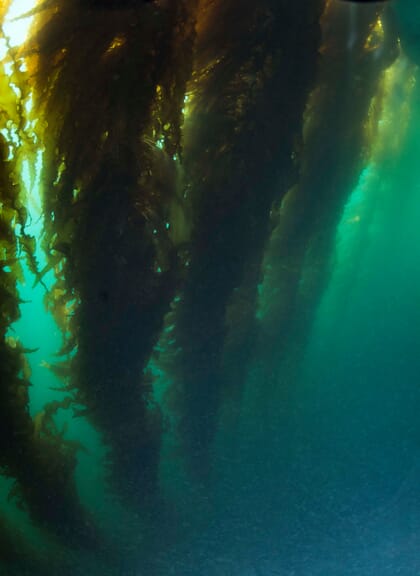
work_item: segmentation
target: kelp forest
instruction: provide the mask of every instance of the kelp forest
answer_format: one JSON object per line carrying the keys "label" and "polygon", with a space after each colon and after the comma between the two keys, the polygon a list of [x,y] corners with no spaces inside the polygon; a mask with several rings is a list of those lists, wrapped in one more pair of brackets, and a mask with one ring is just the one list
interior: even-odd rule
{"label": "kelp forest", "polygon": [[4,0],[0,1],[0,574],[6,576],[417,576],[420,572],[420,250],[420,4],[415,0],[365,2],[345,0]]}

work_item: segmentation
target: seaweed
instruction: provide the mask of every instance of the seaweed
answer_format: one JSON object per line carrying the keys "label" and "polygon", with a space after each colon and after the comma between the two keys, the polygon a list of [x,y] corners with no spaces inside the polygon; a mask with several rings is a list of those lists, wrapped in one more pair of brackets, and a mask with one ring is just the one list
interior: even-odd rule
{"label": "seaweed", "polygon": [[187,465],[195,477],[204,482],[211,476],[211,448],[224,398],[240,399],[245,377],[248,358],[255,342],[255,316],[260,267],[270,231],[270,210],[275,199],[279,200],[295,177],[296,169],[291,155],[299,135],[306,97],[313,85],[315,65],[320,38],[319,18],[323,2],[314,2],[303,8],[301,3],[240,1],[201,2],[197,23],[197,35],[193,75],[188,87],[187,115],[184,130],[184,166],[192,217],[192,231],[186,276],[177,310],[174,334],[174,347],[180,350],[172,371],[177,392],[181,440],[184,446]]}
{"label": "seaweed", "polygon": [[[34,424],[29,413],[29,398],[28,393],[30,370],[26,355],[34,350],[25,349],[9,332],[13,324],[20,317],[17,283],[21,278],[20,251],[24,250],[28,266],[32,262],[36,272],[35,239],[24,233],[27,213],[22,200],[23,195],[17,177],[19,162],[16,152],[11,158],[8,141],[1,135],[0,142],[0,246],[0,374],[1,378],[0,397],[0,468],[3,474],[16,480],[14,494],[18,496],[19,504],[27,509],[32,519],[60,536],[65,536],[70,542],[91,544],[95,541],[94,530],[86,527],[88,519],[78,500],[74,479],[75,453],[64,447],[60,439],[52,431],[48,438],[37,437],[34,433]],[[13,121],[18,125],[20,108],[16,103]],[[9,106],[8,114],[13,114],[13,107]],[[2,121],[6,122],[10,119],[6,114]]]}
{"label": "seaweed", "polygon": [[[261,377],[266,383],[263,393],[271,397],[270,390],[287,395],[295,381],[317,306],[329,281],[336,229],[346,202],[366,161],[370,144],[366,126],[372,100],[377,90],[382,73],[393,61],[397,54],[395,36],[385,36],[373,50],[371,37],[383,9],[373,5],[356,11],[358,35],[349,46],[350,6],[328,3],[322,19],[323,39],[318,66],[316,87],[309,96],[304,116],[303,139],[298,180],[288,191],[277,213],[277,220],[265,256],[259,315],[259,342],[257,353],[261,367]],[[347,59],[350,65],[342,66]]]}
{"label": "seaweed", "polygon": [[[279,389],[290,389],[319,299],[328,281],[334,234],[340,214],[370,145],[365,120],[381,74],[395,56],[395,41],[385,35],[384,45],[376,32],[378,7],[371,7],[360,16],[359,35],[349,47],[344,6],[318,0],[305,4],[283,0],[186,0],[171,2],[108,2],[47,0],[32,11],[36,21],[31,38],[22,51],[29,74],[18,78],[23,98],[31,88],[35,103],[30,119],[37,118],[37,143],[44,149],[42,166],[45,266],[38,265],[36,240],[27,230],[28,213],[19,183],[19,148],[33,150],[35,143],[24,135],[25,107],[5,97],[3,115],[14,114],[13,127],[23,134],[19,144],[0,135],[0,269],[0,470],[17,481],[9,497],[28,510],[33,520],[74,544],[96,545],[97,532],[78,499],[74,477],[78,451],[85,447],[66,438],[66,429],[57,427],[56,413],[62,408],[91,421],[101,432],[106,444],[109,479],[116,492],[142,515],[144,525],[158,530],[160,509],[159,463],[166,422],[149,365],[153,354],[171,383],[169,392],[186,467],[198,484],[207,487],[214,467],[213,447],[220,423],[227,417],[233,433],[243,405],[242,395],[251,360],[258,356],[264,377],[259,384],[263,403],[273,402]],[[8,331],[20,314],[16,282],[23,278],[22,263],[46,289],[44,302],[63,334],[56,362],[42,364],[62,381],[63,400],[50,402],[32,419],[28,412],[29,352]],[[140,555],[152,559],[160,541],[145,537]],[[319,20],[325,3],[322,37]],[[6,84],[5,74],[0,74],[0,89]],[[46,276],[55,278],[47,289]],[[349,58],[354,66],[342,65]]]}
{"label": "seaweed", "polygon": [[109,447],[110,480],[122,496],[143,505],[156,490],[162,424],[160,411],[153,398],[153,387],[144,372],[179,281],[178,243],[186,237],[182,215],[183,203],[179,165],[182,154],[181,132],[182,112],[186,81],[190,77],[196,1],[192,0],[126,10],[124,6],[111,12],[93,9],[89,3],[67,1],[50,3],[38,16],[32,39],[27,46],[28,66],[32,69],[38,114],[49,127],[42,135],[45,146],[43,174],[46,229],[44,246],[49,260],[46,270],[54,269],[56,283],[46,297],[46,304],[62,328],[64,339],[62,351],[75,353],[69,366],[71,388],[81,409],[102,432]]}

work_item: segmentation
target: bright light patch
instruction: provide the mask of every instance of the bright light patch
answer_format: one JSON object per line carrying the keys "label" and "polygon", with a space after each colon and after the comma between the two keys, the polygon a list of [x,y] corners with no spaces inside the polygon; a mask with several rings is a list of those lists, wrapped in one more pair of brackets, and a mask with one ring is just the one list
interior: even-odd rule
{"label": "bright light patch", "polygon": [[33,107],[33,96],[31,93],[24,105],[26,113],[29,116],[31,114]]}
{"label": "bright light patch", "polygon": [[3,60],[6,56],[8,51],[7,40],[6,42],[5,38],[0,38],[0,60]]}
{"label": "bright light patch", "polygon": [[184,96],[184,101],[183,99],[184,105],[182,108],[182,113],[184,117],[184,119],[185,121],[187,116],[189,113],[190,108],[191,110],[191,105],[192,95],[191,93],[186,93]]}
{"label": "bright light patch", "polygon": [[372,28],[369,35],[366,40],[364,47],[365,50],[369,52],[377,49],[383,44],[384,40],[385,34],[381,18],[378,18],[375,24]]}
{"label": "bright light patch", "polygon": [[[368,133],[370,142],[370,156],[365,167],[360,176],[359,181],[352,193],[344,209],[341,221],[337,229],[336,244],[336,262],[340,263],[351,259],[353,246],[358,242],[359,224],[363,224],[361,234],[368,232],[370,237],[374,236],[375,216],[378,212],[383,196],[390,193],[388,186],[378,171],[378,167],[385,165],[390,166],[399,155],[403,146],[405,135],[410,121],[411,99],[415,82],[414,67],[410,66],[404,57],[400,57],[385,72],[377,94],[373,100],[369,114],[371,122],[376,126],[370,128]],[[380,105],[380,117],[375,117],[374,110]]]}
{"label": "bright light patch", "polygon": [[126,44],[126,40],[124,36],[118,35],[113,39],[108,48],[106,52],[106,56],[114,52]]}
{"label": "bright light patch", "polygon": [[6,160],[11,160],[14,158],[15,148],[20,146],[21,142],[18,130],[16,126],[9,120],[7,123],[7,128],[0,130],[0,132],[5,138],[9,145],[9,154]]}
{"label": "bright light patch", "polygon": [[[8,46],[13,48],[23,44],[28,36],[28,35],[34,16],[21,17],[31,11],[38,5],[39,0],[13,0],[8,11],[3,24],[3,31],[7,39]],[[3,43],[0,47],[0,51],[4,50]],[[3,54],[0,53],[0,57],[4,57]]]}
{"label": "bright light patch", "polygon": [[[35,151],[30,148],[38,143],[38,136],[35,129],[37,122],[36,118],[30,118],[33,110],[33,95],[29,94],[23,99],[22,91],[16,82],[17,70],[24,72],[26,66],[22,58],[17,62],[10,57],[10,50],[23,44],[27,38],[35,16],[26,16],[38,6],[40,0],[12,0],[4,20],[2,28],[3,38],[0,39],[0,57],[4,73],[8,79],[8,88],[15,98],[17,112],[20,105],[24,112],[24,125],[18,126],[18,119],[12,115],[0,132],[5,138],[9,145],[9,160],[20,161],[20,175],[22,187],[26,194],[30,216],[25,229],[27,233],[36,235],[40,234],[42,227],[41,188],[40,184],[43,156],[43,151],[39,149]],[[2,97],[11,99],[11,96],[2,95]]]}

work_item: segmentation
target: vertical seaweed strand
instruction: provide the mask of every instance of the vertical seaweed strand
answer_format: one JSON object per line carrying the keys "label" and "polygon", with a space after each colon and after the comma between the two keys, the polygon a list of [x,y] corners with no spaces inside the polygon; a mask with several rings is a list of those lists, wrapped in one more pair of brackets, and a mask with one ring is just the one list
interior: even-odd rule
{"label": "vertical seaweed strand", "polygon": [[330,2],[326,7],[322,21],[323,39],[318,66],[317,85],[308,99],[303,130],[303,146],[299,180],[288,192],[281,205],[277,226],[273,232],[265,259],[264,268],[265,272],[260,301],[260,352],[266,385],[277,387],[279,376],[283,382],[281,389],[287,394],[289,381],[294,379],[317,305],[329,279],[330,261],[336,229],[346,201],[365,161],[369,142],[366,138],[365,124],[382,72],[396,57],[396,38],[385,34],[381,18],[381,9],[376,6],[356,6]]}
{"label": "vertical seaweed strand", "polygon": [[[74,472],[76,461],[76,454],[51,433],[47,436],[38,434],[29,413],[29,399],[28,390],[30,374],[25,350],[17,339],[11,335],[10,328],[20,315],[17,283],[23,279],[21,263],[24,254],[27,262],[35,265],[34,242],[24,231],[27,212],[19,181],[19,164],[25,149],[25,138],[9,142],[2,134],[0,144],[0,264],[0,369],[1,373],[0,402],[0,466],[2,474],[15,479],[16,483],[12,493],[20,505],[27,508],[32,519],[36,522],[72,542],[92,542],[93,532],[89,526],[89,521],[78,500],[74,480]],[[17,134],[23,108],[16,103],[16,94],[9,85],[12,80],[5,75],[3,66],[0,80],[2,85],[0,103],[4,124],[1,131],[9,137],[12,130]]]}
{"label": "vertical seaweed strand", "polygon": [[192,234],[188,272],[176,314],[175,345],[179,350],[173,371],[177,390],[181,440],[184,445],[187,466],[195,477],[203,481],[209,478],[212,466],[211,449],[224,396],[241,389],[245,371],[234,367],[238,364],[245,365],[253,344],[255,301],[261,260],[270,227],[270,210],[273,201],[293,178],[294,166],[292,156],[295,140],[299,134],[305,99],[311,86],[319,39],[319,20],[322,2],[313,2],[304,7],[298,3],[268,1],[258,2],[230,0],[200,3],[193,77],[188,89],[188,112],[184,132],[185,171],[192,212]]}
{"label": "vertical seaweed strand", "polygon": [[33,42],[33,67],[39,106],[46,124],[45,215],[51,216],[47,222],[47,247],[53,259],[59,251],[62,269],[61,280],[69,299],[77,302],[71,328],[76,353],[72,365],[72,378],[79,402],[84,405],[90,418],[103,432],[110,449],[110,470],[112,481],[122,495],[145,505],[155,490],[161,431],[161,415],[154,401],[152,381],[144,371],[177,284],[178,256],[172,215],[180,202],[177,171],[181,152],[180,131],[185,84],[189,75],[194,28],[192,24],[195,1],[116,7],[109,11],[94,3],[64,2],[51,4],[40,16]]}

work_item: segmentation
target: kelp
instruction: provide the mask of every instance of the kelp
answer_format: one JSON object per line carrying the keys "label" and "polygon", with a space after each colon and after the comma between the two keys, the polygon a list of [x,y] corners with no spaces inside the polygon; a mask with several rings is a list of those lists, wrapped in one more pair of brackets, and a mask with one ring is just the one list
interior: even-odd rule
{"label": "kelp", "polygon": [[[66,439],[66,429],[57,425],[57,412],[63,408],[95,423],[107,443],[111,484],[156,528],[159,450],[165,422],[154,392],[155,381],[147,369],[154,347],[171,383],[169,393],[188,470],[202,483],[211,478],[213,444],[222,412],[235,421],[241,409],[241,396],[251,357],[258,355],[265,371],[260,393],[272,403],[276,397],[269,383],[278,388],[278,361],[293,359],[290,349],[301,350],[320,296],[327,282],[334,234],[340,214],[370,145],[365,121],[380,74],[394,57],[393,37],[381,39],[377,8],[367,8],[357,23],[358,36],[350,36],[344,7],[327,1],[322,44],[319,20],[324,0],[305,3],[274,0],[186,0],[174,2],[109,2],[45,0],[32,13],[37,17],[32,37],[23,50],[30,80],[20,78],[24,91],[34,90],[35,108],[27,115],[38,120],[37,133],[44,150],[42,167],[45,267],[38,269],[35,239],[25,232],[26,205],[19,199],[15,166],[6,160],[8,144],[2,138],[0,246],[3,267],[0,276],[1,367],[0,412],[0,464],[2,472],[18,480],[10,496],[28,508],[34,520],[74,542],[81,538],[92,544],[96,533],[78,501],[74,481],[77,451],[85,448]],[[23,347],[6,332],[20,313],[15,281],[22,277],[21,262],[24,257],[37,285],[52,271],[55,279],[43,300],[63,333],[63,343],[56,355],[64,358],[43,365],[63,381],[64,400],[49,403],[31,419],[28,413],[29,370]],[[139,556],[151,558],[156,550],[145,537]],[[21,109],[14,124],[21,130],[25,119]]]}
{"label": "kelp", "polygon": [[77,401],[94,424],[100,428],[110,449],[110,477],[122,496],[144,504],[155,490],[161,431],[161,414],[153,398],[152,384],[144,372],[178,282],[180,263],[176,248],[188,235],[182,215],[183,195],[180,180],[182,110],[186,80],[190,76],[195,0],[152,5],[124,5],[107,12],[92,3],[67,1],[48,3],[39,14],[33,37],[27,48],[28,64],[32,72],[38,113],[47,127],[43,132],[45,147],[43,175],[46,223],[45,248],[57,281],[46,303],[58,320],[65,335],[63,350],[73,352],[70,364],[70,385],[75,387]]}
{"label": "kelp", "polygon": [[[73,476],[76,463],[75,454],[65,450],[54,434],[47,440],[35,436],[34,425],[28,411],[28,379],[27,362],[20,347],[12,344],[5,334],[8,327],[4,320],[15,321],[18,317],[14,295],[11,291],[9,273],[2,268],[0,275],[0,295],[3,311],[7,308],[7,315],[2,314],[2,337],[0,345],[1,387],[0,412],[0,465],[2,473],[16,479],[19,487],[20,504],[27,508],[33,519],[57,533],[74,541],[80,537],[84,539],[90,535],[86,530],[85,517],[78,501]],[[6,291],[8,298],[3,298]]]}
{"label": "kelp", "polygon": [[[358,275],[358,267],[372,241],[372,226],[378,213],[383,213],[383,206],[398,204],[392,212],[392,218],[397,219],[396,213],[410,197],[409,193],[404,193],[404,202],[399,196],[395,197],[394,188],[390,183],[393,178],[382,179],[381,166],[385,166],[387,174],[392,175],[397,171],[401,159],[402,143],[409,133],[410,127],[413,123],[412,116],[415,81],[415,66],[408,63],[402,53],[393,64],[387,69],[380,79],[377,92],[371,103],[369,114],[365,127],[366,136],[371,144],[368,151],[369,155],[366,166],[361,175],[354,194],[361,193],[361,200],[357,202],[350,202],[343,214],[337,233],[336,244],[333,257],[334,263],[332,286],[339,286],[332,296],[330,290],[328,299],[331,318],[335,318],[345,308],[348,296]],[[343,266],[343,253],[340,247],[344,239],[346,257],[345,266]],[[369,190],[368,196],[363,192]]]}
{"label": "kelp", "polygon": [[[34,433],[34,423],[30,417],[28,388],[30,384],[30,368],[25,355],[32,351],[24,348],[10,333],[10,329],[20,316],[17,283],[22,277],[21,262],[23,250],[25,261],[30,269],[32,261],[36,269],[35,250],[35,239],[25,232],[27,212],[24,207],[18,174],[20,158],[12,147],[16,144],[10,143],[3,134],[0,138],[0,264],[0,420],[0,469],[2,474],[15,480],[14,496],[18,499],[19,505],[27,509],[32,519],[60,536],[64,536],[71,542],[93,542],[93,530],[87,528],[87,518],[78,500],[74,479],[76,460],[74,451],[66,450],[53,433],[47,438],[37,437]],[[12,100],[5,97],[7,106],[2,109],[1,122],[7,124],[9,132],[12,124],[19,125],[20,107],[16,101],[13,109]],[[2,75],[1,82],[6,80]]]}
{"label": "kelp", "polygon": [[288,192],[277,213],[277,224],[272,234],[265,257],[263,282],[260,301],[260,340],[257,354],[266,384],[264,394],[273,387],[287,392],[296,376],[316,309],[329,278],[336,230],[346,202],[369,155],[370,140],[367,126],[371,102],[378,88],[382,73],[393,61],[397,54],[396,39],[389,30],[386,35],[381,22],[381,8],[376,6],[359,7],[336,3],[327,4],[323,19],[323,42],[320,52],[317,84],[307,102],[303,131],[303,145],[299,179]]}
{"label": "kelp", "polygon": [[209,478],[211,466],[210,452],[224,396],[240,397],[249,354],[255,343],[255,308],[261,261],[270,230],[270,212],[273,201],[281,197],[293,180],[295,171],[292,155],[299,135],[305,100],[314,80],[313,74],[320,38],[319,21],[323,2],[299,3],[271,1],[258,2],[230,0],[201,2],[199,11],[193,77],[188,86],[187,113],[184,132],[184,168],[192,217],[191,247],[188,256],[188,269],[177,309],[173,341],[178,353],[170,375],[174,377],[180,417],[180,433],[189,469],[201,480]]}

